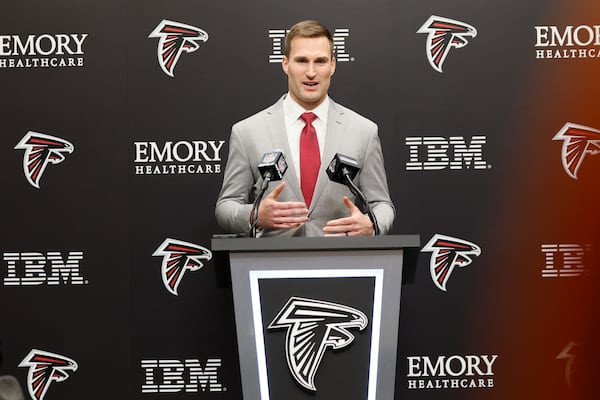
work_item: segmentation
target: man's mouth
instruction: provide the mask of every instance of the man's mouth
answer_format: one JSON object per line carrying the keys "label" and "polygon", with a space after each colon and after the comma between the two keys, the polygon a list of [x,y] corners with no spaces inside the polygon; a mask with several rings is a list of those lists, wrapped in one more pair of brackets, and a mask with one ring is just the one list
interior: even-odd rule
{"label": "man's mouth", "polygon": [[318,83],[316,82],[304,82],[304,85],[309,87],[313,87],[318,85]]}

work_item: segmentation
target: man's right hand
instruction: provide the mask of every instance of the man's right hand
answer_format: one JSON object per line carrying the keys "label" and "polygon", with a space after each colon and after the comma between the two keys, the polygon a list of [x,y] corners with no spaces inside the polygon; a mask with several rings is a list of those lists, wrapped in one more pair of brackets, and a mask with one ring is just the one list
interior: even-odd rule
{"label": "man's right hand", "polygon": [[277,200],[285,186],[285,182],[282,182],[267,196],[260,203],[258,211],[258,218],[257,225],[264,229],[286,229],[295,228],[308,221],[308,210],[304,202],[281,202]]}

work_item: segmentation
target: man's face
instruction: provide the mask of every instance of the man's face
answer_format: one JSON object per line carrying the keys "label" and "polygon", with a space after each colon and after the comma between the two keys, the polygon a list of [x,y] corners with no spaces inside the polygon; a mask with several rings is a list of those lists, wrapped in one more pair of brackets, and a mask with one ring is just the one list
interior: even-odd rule
{"label": "man's face", "polygon": [[291,40],[291,47],[289,57],[283,56],[282,67],[288,77],[288,89],[293,99],[305,109],[309,110],[313,109],[323,102],[327,94],[330,84],[331,77],[334,73],[336,65],[336,60],[331,55],[331,50],[330,43],[326,37],[317,37],[313,38],[301,37],[297,37]]}

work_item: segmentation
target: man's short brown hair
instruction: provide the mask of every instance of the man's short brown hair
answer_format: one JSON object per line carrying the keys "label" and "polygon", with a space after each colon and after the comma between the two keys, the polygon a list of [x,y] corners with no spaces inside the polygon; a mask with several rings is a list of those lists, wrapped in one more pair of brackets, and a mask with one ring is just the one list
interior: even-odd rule
{"label": "man's short brown hair", "polygon": [[291,50],[291,41],[296,37],[314,38],[319,37],[326,37],[330,43],[331,51],[331,56],[333,59],[333,51],[334,47],[333,38],[329,30],[324,25],[317,21],[313,20],[305,20],[297,23],[290,29],[285,38],[284,45],[284,56],[289,57]]}

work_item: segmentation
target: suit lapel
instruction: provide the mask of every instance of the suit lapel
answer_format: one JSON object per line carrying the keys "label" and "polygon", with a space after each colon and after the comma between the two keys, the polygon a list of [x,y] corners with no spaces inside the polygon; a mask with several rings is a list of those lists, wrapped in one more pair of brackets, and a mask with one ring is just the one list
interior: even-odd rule
{"label": "suit lapel", "polygon": [[310,209],[312,210],[318,202],[321,195],[329,183],[329,177],[327,176],[326,169],[333,157],[338,152],[344,136],[345,122],[344,113],[332,99],[330,101],[325,144],[321,161],[321,165]]}
{"label": "suit lapel", "polygon": [[[265,123],[267,127],[268,135],[273,147],[270,151],[279,150],[283,150],[286,157],[290,157],[291,152],[289,147],[285,124],[283,106],[283,97],[266,111]],[[299,179],[293,166],[290,159],[288,159],[288,168],[283,179],[286,183],[286,191],[291,189],[294,193],[298,201],[304,201],[299,183]]]}

